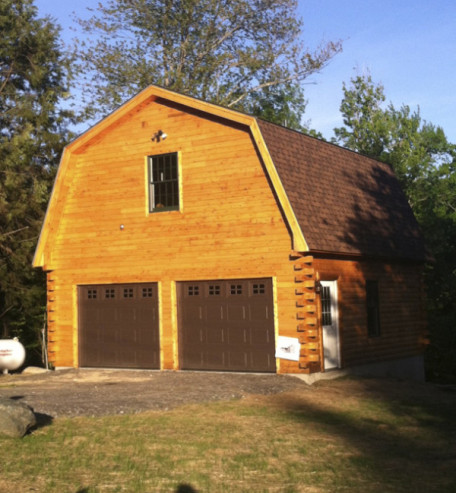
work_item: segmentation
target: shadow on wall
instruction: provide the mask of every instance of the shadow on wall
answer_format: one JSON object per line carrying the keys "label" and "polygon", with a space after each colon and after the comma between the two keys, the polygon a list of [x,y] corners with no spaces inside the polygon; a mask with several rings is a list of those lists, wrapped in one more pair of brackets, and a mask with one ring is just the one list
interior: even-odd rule
{"label": "shadow on wall", "polygon": [[[363,365],[381,361],[407,358],[423,353],[425,321],[422,270],[422,262],[426,255],[418,224],[391,169],[384,163],[374,163],[372,167],[340,171],[336,183],[342,183],[343,190],[335,190],[335,196],[345,194],[343,202],[349,205],[339,213],[333,204],[321,204],[328,209],[327,227],[334,227],[334,221],[340,221],[342,226],[336,238],[342,252],[356,252],[370,259],[357,262],[356,267],[343,273],[338,286],[339,294],[340,331],[343,345],[343,366]],[[373,334],[368,331],[367,280],[376,282],[378,289],[379,333]],[[329,217],[332,210],[336,216]]]}

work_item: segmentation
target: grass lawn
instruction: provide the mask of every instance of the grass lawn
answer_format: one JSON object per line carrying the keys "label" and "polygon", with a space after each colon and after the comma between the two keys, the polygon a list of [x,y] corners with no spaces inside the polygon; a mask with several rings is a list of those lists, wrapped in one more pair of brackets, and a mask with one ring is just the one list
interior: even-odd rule
{"label": "grass lawn", "polygon": [[185,406],[171,411],[96,418],[60,418],[21,439],[0,439],[0,492],[137,492],[263,492],[424,492],[456,492],[456,392],[441,390],[429,385],[415,385],[399,382],[364,379],[344,379],[319,383],[307,389],[271,396],[250,396],[245,399]]}

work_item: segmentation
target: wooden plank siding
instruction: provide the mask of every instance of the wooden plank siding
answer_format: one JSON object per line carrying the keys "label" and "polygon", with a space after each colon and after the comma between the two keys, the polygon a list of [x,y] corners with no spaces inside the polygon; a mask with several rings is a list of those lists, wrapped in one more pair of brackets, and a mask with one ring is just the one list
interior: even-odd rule
{"label": "wooden plank siding", "polygon": [[[157,283],[161,369],[179,369],[178,282],[233,279],[272,278],[275,336],[297,337],[301,343],[300,362],[278,359],[277,372],[308,373],[323,371],[325,356],[320,299],[318,295],[319,281],[337,281],[340,354],[342,368],[423,354],[425,321],[421,272],[425,259],[423,243],[412,213],[391,168],[377,161],[250,116],[151,86],[68,145],[64,152],[33,263],[48,272],[48,325],[49,359],[56,366],[79,366],[78,341],[78,285]],[[177,152],[179,175],[179,210],[149,213],[148,156]],[[367,280],[377,280],[379,288],[381,336],[369,338],[367,326],[366,287]],[[161,129],[168,137],[158,142],[151,139]]]}
{"label": "wooden plank siding", "polygon": [[[162,369],[178,369],[175,293],[175,282],[189,280],[271,277],[275,282],[276,334],[296,336],[295,271],[289,257],[292,246],[292,239],[251,136],[249,129],[179,111],[166,105],[151,102],[140,111],[125,116],[113,127],[96,138],[96,145],[87,145],[70,156],[65,176],[65,196],[61,198],[61,213],[52,244],[46,245],[47,268],[51,271],[48,282],[60,294],[54,306],[52,324],[49,328],[49,359],[57,366],[78,366],[77,341],[77,298],[75,286],[84,284],[158,282],[160,291],[159,310],[160,314],[161,364]],[[178,151],[182,186],[181,211],[148,213],[145,161],[147,156]],[[301,371],[297,362],[280,362],[277,371]],[[168,138],[160,143],[152,142],[151,137],[159,128],[168,133]]]}
{"label": "wooden plank siding", "polygon": [[[379,261],[334,260],[315,257],[314,264],[321,280],[338,280],[338,303],[341,346],[342,367],[348,367],[392,359],[404,358],[422,353],[425,342],[423,338],[425,326],[425,317],[423,311],[423,293],[422,266],[412,263],[386,263]],[[381,332],[380,337],[369,337],[367,327],[366,280],[377,280],[379,287],[380,322]]]}

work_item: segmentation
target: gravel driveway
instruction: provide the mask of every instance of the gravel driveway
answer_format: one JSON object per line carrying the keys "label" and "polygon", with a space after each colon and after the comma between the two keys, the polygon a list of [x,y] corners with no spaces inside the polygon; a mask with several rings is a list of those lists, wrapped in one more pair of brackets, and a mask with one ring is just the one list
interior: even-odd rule
{"label": "gravel driveway", "polygon": [[96,416],[112,414],[130,414],[153,410],[167,410],[184,404],[242,398],[249,394],[271,395],[295,389],[311,389],[305,383],[293,376],[272,374],[250,374],[232,373],[155,371],[135,370],[91,370],[69,369],[30,375],[26,374],[0,375],[0,397],[7,397],[17,399],[30,405],[36,413],[54,418],[64,416]]}

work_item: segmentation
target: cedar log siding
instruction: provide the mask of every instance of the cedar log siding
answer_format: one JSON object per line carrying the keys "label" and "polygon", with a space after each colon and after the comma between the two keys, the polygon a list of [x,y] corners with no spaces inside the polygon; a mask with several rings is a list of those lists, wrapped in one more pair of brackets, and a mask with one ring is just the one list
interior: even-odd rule
{"label": "cedar log siding", "polygon": [[[64,190],[54,207],[61,210],[52,244],[46,246],[46,268],[48,272],[49,350],[50,361],[56,366],[78,366],[78,315],[77,285],[93,284],[157,282],[159,291],[161,369],[178,369],[178,341],[176,287],[177,281],[272,277],[274,288],[275,335],[296,337],[296,305],[294,264],[290,259],[292,244],[291,235],[248,128],[219,118],[190,110],[183,111],[175,105],[161,101],[150,101],[127,114],[86,144],[70,153],[63,184]],[[180,180],[180,211],[148,213],[148,197],[147,156],[178,152]],[[277,367],[278,372],[302,372],[297,362],[279,360]],[[157,144],[150,139],[160,128],[169,136]]]}
{"label": "cedar log siding", "polygon": [[[320,300],[315,290],[319,280],[337,280],[341,367],[347,367],[422,354],[425,323],[421,274],[426,255],[420,231],[391,167],[339,147],[254,118],[151,86],[69,145],[64,152],[33,264],[47,270],[49,359],[56,367],[79,366],[78,341],[78,285],[157,283],[161,369],[179,369],[178,285],[182,281],[272,278],[275,336],[296,337],[301,343],[301,361],[277,360],[278,373],[310,373],[324,370]],[[177,153],[179,176],[179,210],[149,213],[148,156]],[[369,338],[367,324],[366,281],[378,282],[381,335]],[[161,130],[168,138],[151,140]]]}
{"label": "cedar log siding", "polygon": [[[422,278],[422,266],[415,263],[384,263],[380,261],[357,261],[314,258],[314,266],[321,280],[336,280],[338,284],[338,309],[342,368],[388,360],[399,359],[422,354],[424,347],[425,316],[423,308],[424,292]],[[380,325],[380,337],[369,337],[367,325],[366,280],[378,281],[379,291]]]}

